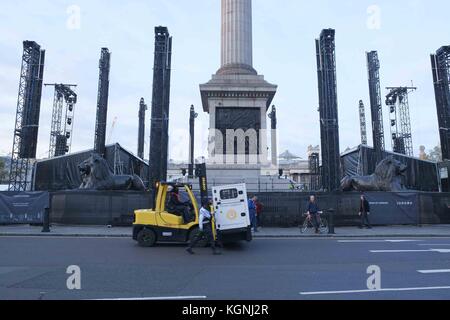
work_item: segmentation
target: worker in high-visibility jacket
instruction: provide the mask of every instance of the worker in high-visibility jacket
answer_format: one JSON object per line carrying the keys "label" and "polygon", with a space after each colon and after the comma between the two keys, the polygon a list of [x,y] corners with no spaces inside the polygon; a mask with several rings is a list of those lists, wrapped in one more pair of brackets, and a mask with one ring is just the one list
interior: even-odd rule
{"label": "worker in high-visibility jacket", "polygon": [[190,244],[186,251],[191,254],[194,254],[193,248],[205,237],[208,243],[211,247],[214,255],[218,255],[222,254],[217,250],[215,243],[215,238],[213,232],[213,215],[210,210],[211,206],[211,201],[204,201],[200,210],[199,215],[199,232]]}

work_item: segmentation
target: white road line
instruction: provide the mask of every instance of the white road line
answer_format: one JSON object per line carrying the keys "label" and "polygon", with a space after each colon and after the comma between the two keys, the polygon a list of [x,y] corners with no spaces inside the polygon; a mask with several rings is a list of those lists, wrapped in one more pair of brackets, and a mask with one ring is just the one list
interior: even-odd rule
{"label": "white road line", "polygon": [[427,250],[370,250],[371,253],[422,253],[429,252],[446,253],[450,253],[450,249],[431,249]]}
{"label": "white road line", "polygon": [[342,243],[386,243],[384,242],[393,243],[399,243],[416,242],[420,242],[423,240],[340,240],[337,242]]}
{"label": "white road line", "polygon": [[104,299],[95,299],[95,301],[153,301],[182,300],[202,300],[207,299],[207,296],[181,296],[177,297],[149,297],[129,298],[124,298]]}
{"label": "white road line", "polygon": [[388,289],[372,290],[366,289],[368,290],[359,290],[337,291],[333,291],[311,292],[301,292],[300,295],[305,295],[303,296],[312,295],[330,295],[347,294],[370,293],[394,292],[416,291],[420,291],[443,290],[450,290],[450,286],[444,286],[440,287],[433,287],[411,288],[394,288]]}
{"label": "white road line", "polygon": [[426,274],[435,274],[446,273],[450,273],[450,269],[443,269],[439,270],[418,270],[419,273]]}
{"label": "white road line", "polygon": [[450,244],[418,244],[418,246],[450,246]]}

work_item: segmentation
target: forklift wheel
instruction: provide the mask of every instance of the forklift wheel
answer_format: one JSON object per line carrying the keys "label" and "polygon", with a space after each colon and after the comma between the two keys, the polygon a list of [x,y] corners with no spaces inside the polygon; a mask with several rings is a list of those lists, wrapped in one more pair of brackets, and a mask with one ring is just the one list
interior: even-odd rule
{"label": "forklift wheel", "polygon": [[138,243],[141,247],[152,247],[155,245],[156,241],[156,235],[154,231],[149,229],[144,229],[139,232],[137,237]]}

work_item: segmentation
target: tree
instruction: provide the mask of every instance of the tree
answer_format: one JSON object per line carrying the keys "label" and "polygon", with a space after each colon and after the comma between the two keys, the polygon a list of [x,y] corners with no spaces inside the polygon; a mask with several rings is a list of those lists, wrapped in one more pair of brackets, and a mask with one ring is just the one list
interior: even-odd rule
{"label": "tree", "polygon": [[437,146],[432,150],[430,150],[428,157],[430,160],[440,162],[442,161],[442,152],[440,147],[438,146]]}

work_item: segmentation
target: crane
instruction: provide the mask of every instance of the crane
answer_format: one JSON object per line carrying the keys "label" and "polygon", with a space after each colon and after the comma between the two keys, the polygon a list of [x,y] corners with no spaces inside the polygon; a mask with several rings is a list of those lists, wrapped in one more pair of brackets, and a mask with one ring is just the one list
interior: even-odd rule
{"label": "crane", "polygon": [[119,118],[115,117],[112,123],[109,133],[108,132],[107,145],[111,144],[110,143],[110,141],[112,137],[116,124],[118,120],[118,119]]}

